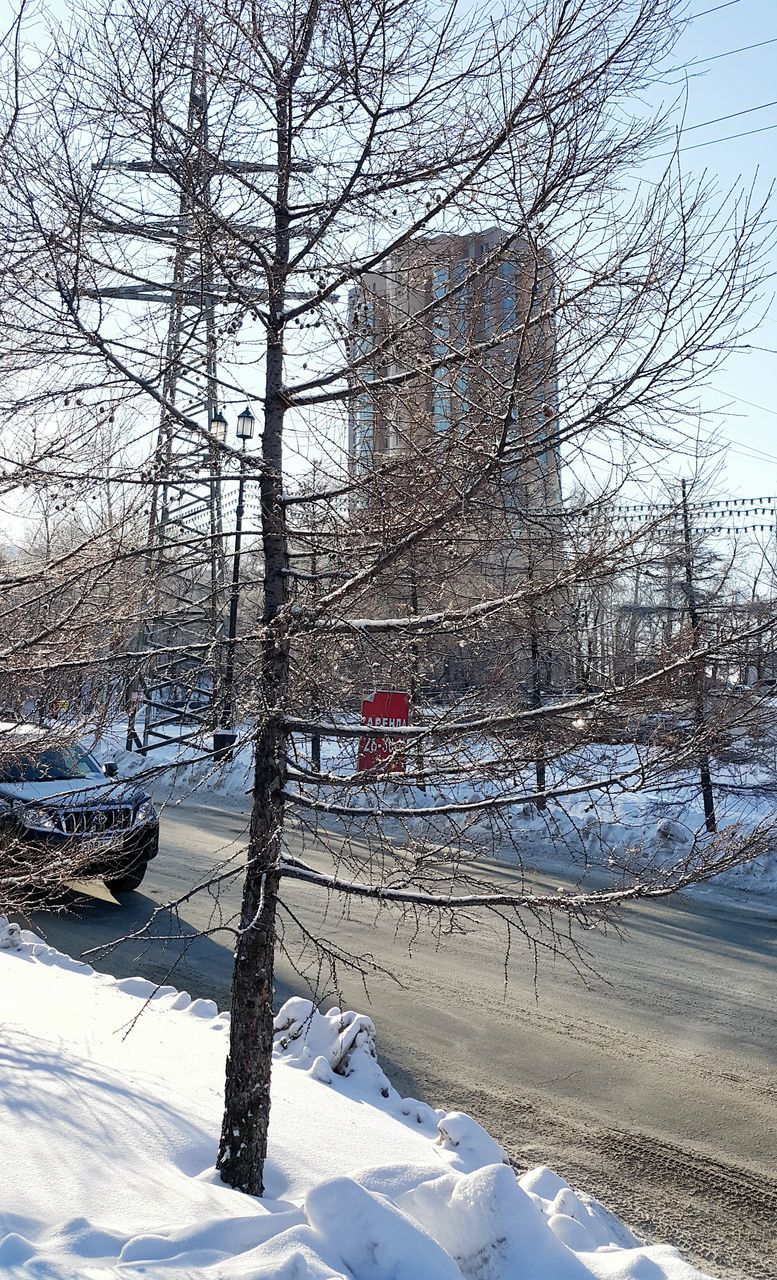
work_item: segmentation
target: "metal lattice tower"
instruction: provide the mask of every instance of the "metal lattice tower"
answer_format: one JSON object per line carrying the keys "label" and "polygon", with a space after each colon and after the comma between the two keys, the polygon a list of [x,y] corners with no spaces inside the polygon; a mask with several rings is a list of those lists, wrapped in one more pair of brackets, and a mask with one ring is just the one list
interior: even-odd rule
{"label": "metal lattice tower", "polygon": [[149,619],[138,641],[138,650],[149,655],[144,668],[134,681],[127,745],[145,752],[171,741],[186,741],[218,726],[226,709],[221,706],[223,638],[227,596],[221,502],[221,459],[218,444],[218,392],[216,306],[230,300],[214,269],[211,183],[217,174],[271,171],[271,166],[213,160],[209,146],[207,85],[202,50],[195,48],[188,102],[187,124],[174,180],[169,166],[150,160],[108,160],[95,167],[130,174],[165,174],[178,184],[178,214],[148,218],[140,223],[113,223],[110,231],[174,249],[171,280],[161,283],[152,281],[99,288],[93,292],[101,299],[168,303],[169,315],[161,385],[165,404],[157,432],[148,532],[147,570]]}
{"label": "metal lattice tower", "polygon": [[[233,712],[223,688],[224,643],[231,588],[227,585],[225,535],[222,519],[222,449],[224,420],[219,411],[217,307],[231,305],[239,322],[256,303],[267,302],[267,289],[241,285],[239,291],[217,268],[213,242],[219,225],[213,214],[214,180],[240,175],[276,174],[276,165],[215,155],[209,137],[207,78],[202,39],[195,40],[185,128],[171,133],[176,140],[176,152],[161,159],[107,159],[94,167],[131,176],[155,175],[168,180],[176,211],[130,220],[101,218],[103,233],[173,250],[171,279],[160,282],[153,278],[158,268],[130,272],[135,284],[110,284],[87,291],[95,299],[167,304],[169,310],[161,379],[164,406],[156,437],[146,565],[148,619],[136,649],[147,658],[135,680],[126,747],[146,752],[171,741],[188,741],[229,722]],[[266,238],[273,229],[240,224],[241,241]],[[309,173],[314,162],[292,162],[290,172]],[[308,293],[286,290],[287,299],[309,299]]]}

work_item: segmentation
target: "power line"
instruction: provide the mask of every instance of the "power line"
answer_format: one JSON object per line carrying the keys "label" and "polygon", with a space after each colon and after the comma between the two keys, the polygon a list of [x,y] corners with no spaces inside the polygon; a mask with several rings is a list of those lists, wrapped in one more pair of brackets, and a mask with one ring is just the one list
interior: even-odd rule
{"label": "power line", "polygon": [[741,2],[741,0],[725,0],[725,2],[699,12],[689,15],[687,21],[690,22],[704,16],[732,6]]}
{"label": "power line", "polygon": [[[732,135],[726,135],[720,138],[707,140],[699,143],[688,146],[680,145],[679,150],[685,152],[707,146],[756,134],[773,130],[777,127],[777,123],[773,123],[753,130],[739,132]],[[661,153],[656,153],[653,159],[670,157],[676,154],[674,150]],[[715,123],[715,121],[711,121],[702,123],[691,127],[696,128],[701,128],[706,124]],[[647,179],[643,179],[651,185],[659,185]],[[689,130],[681,129],[680,134],[687,132]]]}
{"label": "power line", "polygon": [[777,465],[777,457],[769,454],[760,452],[756,450],[741,449],[732,445],[727,446],[729,451],[750,461],[755,461],[760,463],[767,462],[773,465]]}
{"label": "power line", "polygon": [[[766,462],[777,465],[777,456],[745,444],[739,445],[729,440],[723,440],[711,434],[705,434],[692,435],[677,428],[676,435],[692,450],[698,450],[700,445],[712,445],[718,449],[735,453],[746,458],[751,461]],[[707,384],[711,390],[730,399],[739,400],[740,398]],[[747,401],[742,402],[771,414],[777,412]]]}
{"label": "power line", "polygon": [[[772,509],[777,503],[777,495],[761,495],[759,496],[733,497],[728,499],[710,499],[690,502],[689,506],[696,513],[707,517],[736,514],[747,515],[766,513],[767,508]],[[660,502],[649,500],[634,503],[614,503],[611,509],[622,512],[641,513],[655,511],[676,512],[680,511],[680,503],[676,501]]]}
{"label": "power line", "polygon": [[777,464],[777,456],[770,454],[748,446],[741,447],[737,446],[732,443],[728,443],[723,446],[727,450],[750,461],[765,462],[772,464]]}
{"label": "power line", "polygon": [[731,113],[725,115],[687,126],[683,125],[679,132],[684,133],[707,127],[713,124],[721,122],[745,115],[754,113],[772,107],[777,106],[777,99],[770,102]]}
{"label": "power line", "polygon": [[[726,135],[722,137],[701,142],[690,146],[681,148],[684,152],[723,142],[754,135],[773,130],[777,128],[777,123],[751,130],[739,132],[732,135]],[[659,153],[658,158],[673,155],[673,151],[672,152]]]}
{"label": "power line", "polygon": [[724,391],[721,389],[710,385],[710,389],[714,391],[718,394],[724,396],[728,399],[734,400],[751,407],[777,417],[777,410],[768,408],[767,407],[745,399],[732,393]]}
{"label": "power line", "polygon": [[[700,440],[700,443],[712,444],[743,457],[750,461],[765,462],[772,464],[777,464],[777,456],[764,451],[752,446],[745,445],[738,445],[730,441],[720,441],[711,436],[706,436]],[[691,436],[685,438],[691,440]]]}
{"label": "power line", "polygon": [[737,54],[761,48],[772,44],[777,43],[777,37],[773,37],[747,46],[743,46],[699,59],[695,59],[688,63],[670,69],[670,73],[683,70],[689,67],[701,65]]}

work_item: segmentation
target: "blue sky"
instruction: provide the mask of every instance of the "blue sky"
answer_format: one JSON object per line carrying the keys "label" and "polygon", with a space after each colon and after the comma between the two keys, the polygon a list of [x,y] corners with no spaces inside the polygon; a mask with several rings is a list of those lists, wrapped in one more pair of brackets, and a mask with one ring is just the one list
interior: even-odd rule
{"label": "blue sky", "polygon": [[[690,0],[688,14],[700,14],[689,26],[677,48],[676,65],[687,64],[687,89],[686,132],[683,138],[683,167],[692,173],[706,169],[725,189],[739,178],[747,186],[757,174],[757,188],[764,199],[775,176],[777,148],[777,105],[700,128],[687,127],[777,101],[777,0],[735,0],[724,5],[722,0]],[[715,430],[722,441],[730,441],[718,490],[744,495],[777,495],[777,397],[774,393],[777,358],[777,305],[770,298],[777,281],[767,281],[764,290],[765,319],[748,339],[752,349],[730,356],[714,377],[701,403],[718,408],[731,399]],[[766,217],[777,220],[777,196],[771,200]],[[758,43],[763,46],[721,57],[717,56]],[[771,272],[777,271],[777,247],[771,252]],[[777,232],[777,221],[766,230]],[[750,136],[729,137],[744,132]]]}

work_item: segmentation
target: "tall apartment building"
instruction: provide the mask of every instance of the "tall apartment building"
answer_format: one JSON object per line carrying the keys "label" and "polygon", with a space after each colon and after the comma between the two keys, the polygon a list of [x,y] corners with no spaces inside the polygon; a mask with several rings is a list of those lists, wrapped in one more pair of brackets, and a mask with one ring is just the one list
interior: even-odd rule
{"label": "tall apartment building", "polygon": [[[491,457],[500,459],[485,487],[457,525],[457,568],[450,572],[429,547],[424,562],[425,580],[413,571],[412,592],[419,609],[462,606],[511,591],[528,576],[547,579],[558,568],[563,551],[557,535],[561,498],[556,351],[551,264],[525,241],[509,238],[497,227],[482,232],[415,238],[389,259],[380,271],[363,277],[349,298],[351,381],[349,449],[353,477],[367,476],[377,464],[406,454],[409,465],[393,472],[386,502],[413,506],[412,486],[429,502],[428,488],[436,484],[444,500],[448,466],[459,484]],[[403,602],[409,587],[399,581],[383,585],[383,603],[389,608]],[[508,654],[531,649],[527,632],[522,639],[514,630],[502,640]],[[549,617],[526,622],[530,630],[550,636],[555,628]],[[429,459],[413,470],[412,458]],[[553,645],[546,639],[542,652],[549,653]],[[470,544],[472,557],[461,550]]]}
{"label": "tall apartment building", "polygon": [[553,293],[550,263],[534,253],[525,241],[509,241],[497,227],[482,232],[415,238],[387,262],[381,272],[365,275],[350,295],[349,316],[353,392],[350,405],[349,452],[356,475],[399,451],[450,435],[460,440],[478,438],[486,445],[500,440],[512,404],[503,474],[506,500],[513,506],[557,508],[560,502],[556,360],[552,307]]}

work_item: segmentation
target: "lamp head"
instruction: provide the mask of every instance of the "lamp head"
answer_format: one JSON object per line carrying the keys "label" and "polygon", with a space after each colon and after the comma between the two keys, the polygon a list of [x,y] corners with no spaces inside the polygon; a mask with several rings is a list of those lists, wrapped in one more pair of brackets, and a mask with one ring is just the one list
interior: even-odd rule
{"label": "lamp head", "polygon": [[247,440],[252,438],[254,433],[255,419],[248,404],[237,418],[236,431],[238,438],[242,440]]}
{"label": "lamp head", "polygon": [[218,407],[211,418],[210,429],[212,434],[221,442],[225,441],[227,430],[227,419]]}

